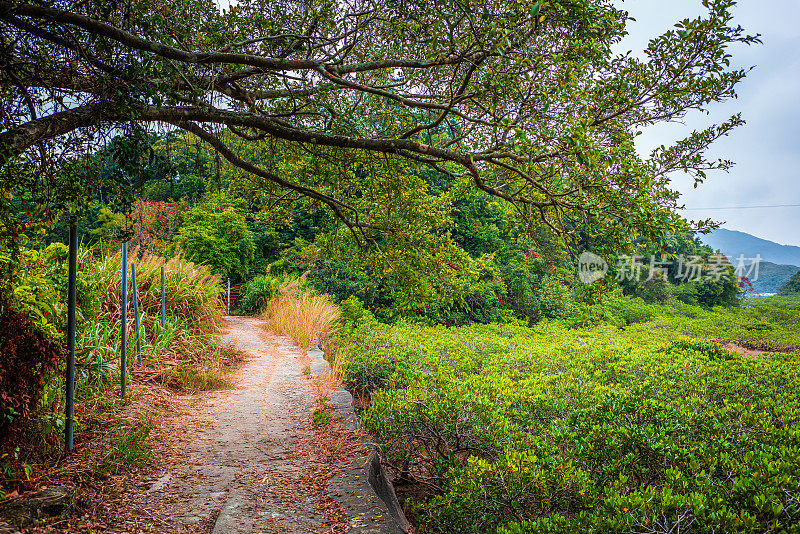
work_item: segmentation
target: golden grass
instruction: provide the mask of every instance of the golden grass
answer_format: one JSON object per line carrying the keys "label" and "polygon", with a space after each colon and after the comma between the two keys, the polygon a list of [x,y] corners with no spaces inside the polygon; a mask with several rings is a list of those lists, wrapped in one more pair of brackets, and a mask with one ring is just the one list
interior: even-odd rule
{"label": "golden grass", "polygon": [[303,288],[301,279],[289,279],[283,282],[276,293],[265,306],[262,317],[270,328],[277,333],[289,337],[301,350],[307,350],[317,343],[325,352],[332,369],[331,373],[336,380],[341,378],[347,353],[338,336],[338,331],[341,324],[341,313],[338,306],[326,295],[319,295],[309,289]]}

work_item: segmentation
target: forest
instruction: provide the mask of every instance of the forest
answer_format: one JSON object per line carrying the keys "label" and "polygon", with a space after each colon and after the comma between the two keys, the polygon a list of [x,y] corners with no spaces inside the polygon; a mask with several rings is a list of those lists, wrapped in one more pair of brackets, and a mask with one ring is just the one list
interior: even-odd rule
{"label": "forest", "polygon": [[[731,67],[730,47],[760,43],[733,20],[731,0],[704,1],[706,15],[681,21],[649,42],[644,59],[612,51],[624,34],[627,14],[614,3],[577,0],[530,2],[241,2],[224,10],[209,2],[4,2],[0,0],[0,41],[4,51],[0,146],[0,505],[55,483],[76,486],[79,495],[60,519],[69,531],[98,508],[87,490],[158,465],[159,416],[138,407],[160,396],[225,390],[248,357],[221,335],[232,317],[258,317],[304,350],[318,346],[326,353],[332,380],[350,392],[365,438],[375,448],[413,530],[420,533],[671,532],[800,532],[800,272],[774,297],[747,298],[751,280],[700,239],[715,221],[683,219],[670,175],[687,172],[697,186],[733,162],[706,156],[709,145],[745,123],[739,114],[642,156],[634,143],[643,128],[708,110],[711,103],[731,99],[748,70]],[[74,455],[64,455],[69,239],[70,220],[78,227]],[[315,429],[330,422],[325,399],[307,417]],[[128,361],[122,365],[121,331],[127,335]],[[120,296],[136,288],[130,305]]]}

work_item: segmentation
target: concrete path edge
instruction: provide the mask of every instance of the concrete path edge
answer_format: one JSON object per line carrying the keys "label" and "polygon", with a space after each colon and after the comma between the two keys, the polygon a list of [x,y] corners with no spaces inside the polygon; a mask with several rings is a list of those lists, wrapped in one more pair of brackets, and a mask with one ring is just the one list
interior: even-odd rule
{"label": "concrete path edge", "polygon": [[[397,498],[393,485],[381,463],[379,454],[374,449],[369,456],[354,462],[360,475],[356,475],[356,488],[352,488],[353,480],[349,484],[352,489],[356,489],[356,493],[370,493],[381,501],[382,513],[388,513],[392,521],[379,521],[373,526],[384,528],[373,529],[357,523],[351,524],[352,532],[360,534],[409,534],[413,532],[413,528],[407,519]],[[332,413],[335,418],[343,421],[354,430],[362,430],[361,423],[353,407],[353,397],[345,388],[336,388],[329,391],[328,402],[334,407]],[[312,364],[312,368],[320,369],[323,361],[326,369],[329,369],[326,355],[321,349],[315,348],[307,352]],[[336,500],[346,507],[352,509],[353,502],[344,495],[340,495]],[[332,484],[341,484],[341,481],[333,480]],[[346,468],[353,469],[352,465]],[[342,502],[348,500],[352,502]]]}

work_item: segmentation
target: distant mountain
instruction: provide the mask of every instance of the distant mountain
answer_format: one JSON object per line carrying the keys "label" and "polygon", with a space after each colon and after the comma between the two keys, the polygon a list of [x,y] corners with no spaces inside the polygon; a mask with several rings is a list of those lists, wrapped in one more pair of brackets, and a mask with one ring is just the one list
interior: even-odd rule
{"label": "distant mountain", "polygon": [[704,243],[728,256],[732,263],[736,264],[735,260],[742,254],[747,258],[752,258],[759,254],[762,260],[780,265],[800,266],[800,246],[783,245],[742,232],[724,229],[716,229],[708,234],[699,236]]}
{"label": "distant mountain", "polygon": [[777,293],[780,288],[789,281],[794,274],[800,272],[800,267],[792,265],[780,265],[769,262],[763,261],[759,263],[758,276],[756,280],[751,274],[749,277],[756,293]]}
{"label": "distant mountain", "polygon": [[753,276],[753,272],[747,273],[757,293],[776,293],[800,268],[800,246],[784,245],[756,237],[747,233],[724,229],[717,229],[708,234],[699,236],[701,241],[726,255],[733,265],[737,265],[737,260],[741,254],[747,259],[751,259],[761,255],[757,279]]}

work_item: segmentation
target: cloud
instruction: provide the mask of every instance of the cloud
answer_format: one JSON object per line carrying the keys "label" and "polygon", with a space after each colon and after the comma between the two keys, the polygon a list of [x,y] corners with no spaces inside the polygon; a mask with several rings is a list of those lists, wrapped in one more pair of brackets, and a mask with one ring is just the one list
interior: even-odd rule
{"label": "cloud", "polygon": [[[734,8],[735,23],[741,24],[749,34],[760,33],[765,44],[758,46],[742,46],[732,51],[735,64],[743,67],[756,66],[738,88],[739,98],[713,107],[711,115],[695,113],[686,117],[685,124],[656,125],[645,130],[638,140],[637,147],[646,156],[654,146],[671,143],[686,136],[693,130],[723,121],[740,110],[747,124],[715,144],[710,151],[711,156],[734,160],[738,164],[728,173],[711,173],[706,183],[694,189],[692,180],[680,175],[673,176],[673,186],[683,194],[682,201],[690,208],[789,204],[800,204],[800,65],[797,53],[800,48],[800,4],[794,0],[769,0],[760,2],[744,2]],[[724,227],[743,231],[781,243],[800,245],[800,207],[730,210],[688,211],[684,214],[694,219],[710,217],[725,222]],[[648,39],[662,33],[679,20],[699,16],[705,11],[699,0],[674,0],[670,2],[642,0],[635,2],[622,2],[618,4],[637,20],[629,25],[630,34],[621,44],[620,49],[638,51],[645,47]]]}

